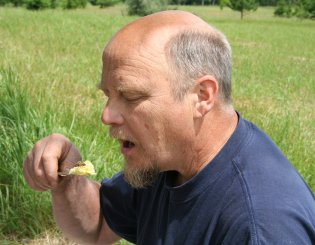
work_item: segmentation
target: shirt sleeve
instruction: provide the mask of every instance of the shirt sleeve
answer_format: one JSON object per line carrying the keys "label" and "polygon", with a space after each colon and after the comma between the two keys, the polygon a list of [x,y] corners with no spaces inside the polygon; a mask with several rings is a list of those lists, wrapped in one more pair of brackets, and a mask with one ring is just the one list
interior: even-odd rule
{"label": "shirt sleeve", "polygon": [[124,179],[122,173],[118,173],[112,178],[103,180],[101,185],[100,192],[100,204],[102,213],[110,228],[118,235],[129,242],[136,243],[137,237],[137,231],[136,208],[136,190],[131,187]]}

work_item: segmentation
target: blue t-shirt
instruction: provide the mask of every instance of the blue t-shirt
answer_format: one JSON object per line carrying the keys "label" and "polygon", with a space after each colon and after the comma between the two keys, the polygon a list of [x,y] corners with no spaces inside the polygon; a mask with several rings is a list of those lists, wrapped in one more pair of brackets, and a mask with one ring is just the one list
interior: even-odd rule
{"label": "blue t-shirt", "polygon": [[123,174],[119,173],[112,178],[103,181],[100,191],[102,213],[111,229],[121,237],[133,243],[147,245],[169,245],[176,244],[180,245],[225,244],[265,244],[272,245],[277,244],[290,245],[315,244],[315,202],[314,195],[296,170],[266,134],[251,123],[240,117],[237,128],[223,148],[211,162],[199,173],[181,186],[173,187],[172,180],[175,173],[170,171],[161,173],[155,184],[150,187],[141,189],[134,189],[123,179]]}

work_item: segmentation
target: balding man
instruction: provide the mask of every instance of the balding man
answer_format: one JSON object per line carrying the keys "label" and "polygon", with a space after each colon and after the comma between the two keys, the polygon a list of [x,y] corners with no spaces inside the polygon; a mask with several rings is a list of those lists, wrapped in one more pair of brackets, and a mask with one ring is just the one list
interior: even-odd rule
{"label": "balding man", "polygon": [[103,69],[100,87],[108,99],[102,114],[103,123],[110,126],[110,135],[119,141],[125,161],[125,170],[110,179],[104,180],[100,185],[81,176],[58,177],[57,172],[63,163],[76,162],[81,159],[80,153],[70,141],[61,135],[52,135],[38,142],[25,160],[24,171],[27,182],[36,190],[43,191],[51,189],[54,217],[65,235],[77,242],[92,244],[111,244],[122,238],[134,243],[148,245],[197,244],[315,244],[315,210],[314,195],[294,168],[266,134],[240,116],[234,109],[231,102],[231,47],[223,34],[192,14],[180,11],[169,11],[158,13],[138,19],[125,27],[116,34],[106,47],[103,54]]}

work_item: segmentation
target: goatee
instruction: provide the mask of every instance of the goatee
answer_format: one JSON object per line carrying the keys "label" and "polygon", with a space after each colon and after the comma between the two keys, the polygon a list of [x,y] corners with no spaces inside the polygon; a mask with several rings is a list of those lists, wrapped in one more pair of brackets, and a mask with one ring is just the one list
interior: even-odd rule
{"label": "goatee", "polygon": [[125,180],[134,188],[138,189],[140,188],[144,188],[150,186],[154,183],[157,178],[159,174],[159,170],[151,165],[149,169],[136,168],[134,167],[128,167],[128,164],[125,164],[124,175]]}

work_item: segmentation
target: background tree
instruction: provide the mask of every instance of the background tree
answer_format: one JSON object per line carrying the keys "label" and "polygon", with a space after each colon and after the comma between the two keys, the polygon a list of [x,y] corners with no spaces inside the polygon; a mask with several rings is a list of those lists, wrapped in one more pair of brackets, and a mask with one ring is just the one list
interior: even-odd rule
{"label": "background tree", "polygon": [[61,7],[64,9],[70,9],[81,8],[85,8],[87,4],[87,0],[63,0],[61,3]]}
{"label": "background tree", "polygon": [[244,13],[246,11],[256,11],[256,10],[258,7],[258,1],[256,0],[221,0],[220,3],[221,8],[223,8],[225,5],[233,10],[238,11],[241,13],[241,19],[243,19]]}
{"label": "background tree", "polygon": [[10,0],[9,2],[13,4],[14,7],[18,7],[23,5],[24,3],[24,1],[22,0]]}
{"label": "background tree", "polygon": [[277,7],[273,13],[277,16],[291,18],[289,17],[295,16],[302,19],[304,18],[315,19],[315,0],[279,0]]}
{"label": "background tree", "polygon": [[274,13],[276,16],[287,17],[291,17],[293,15],[293,11],[291,1],[285,0],[279,0],[277,6],[277,7],[274,12]]}
{"label": "background tree", "polygon": [[315,19],[315,0],[305,0],[306,3],[305,3],[304,7],[308,14],[308,18]]}
{"label": "background tree", "polygon": [[3,6],[10,2],[9,0],[0,0],[0,6]]}
{"label": "background tree", "polygon": [[170,0],[169,3],[169,4],[176,5],[206,5],[213,4],[214,0]]}
{"label": "background tree", "polygon": [[48,8],[51,6],[51,1],[49,0],[27,0],[26,3],[26,8],[30,10],[38,10]]}
{"label": "background tree", "polygon": [[259,6],[276,6],[278,2],[278,0],[259,0],[258,3],[259,1]]}
{"label": "background tree", "polygon": [[169,0],[126,0],[126,2],[128,9],[128,14],[131,15],[135,15],[144,16],[149,14],[167,9],[168,1]]}
{"label": "background tree", "polygon": [[95,5],[99,5],[102,8],[109,7],[119,3],[120,2],[122,1],[119,0],[94,0],[95,2],[94,6]]}

